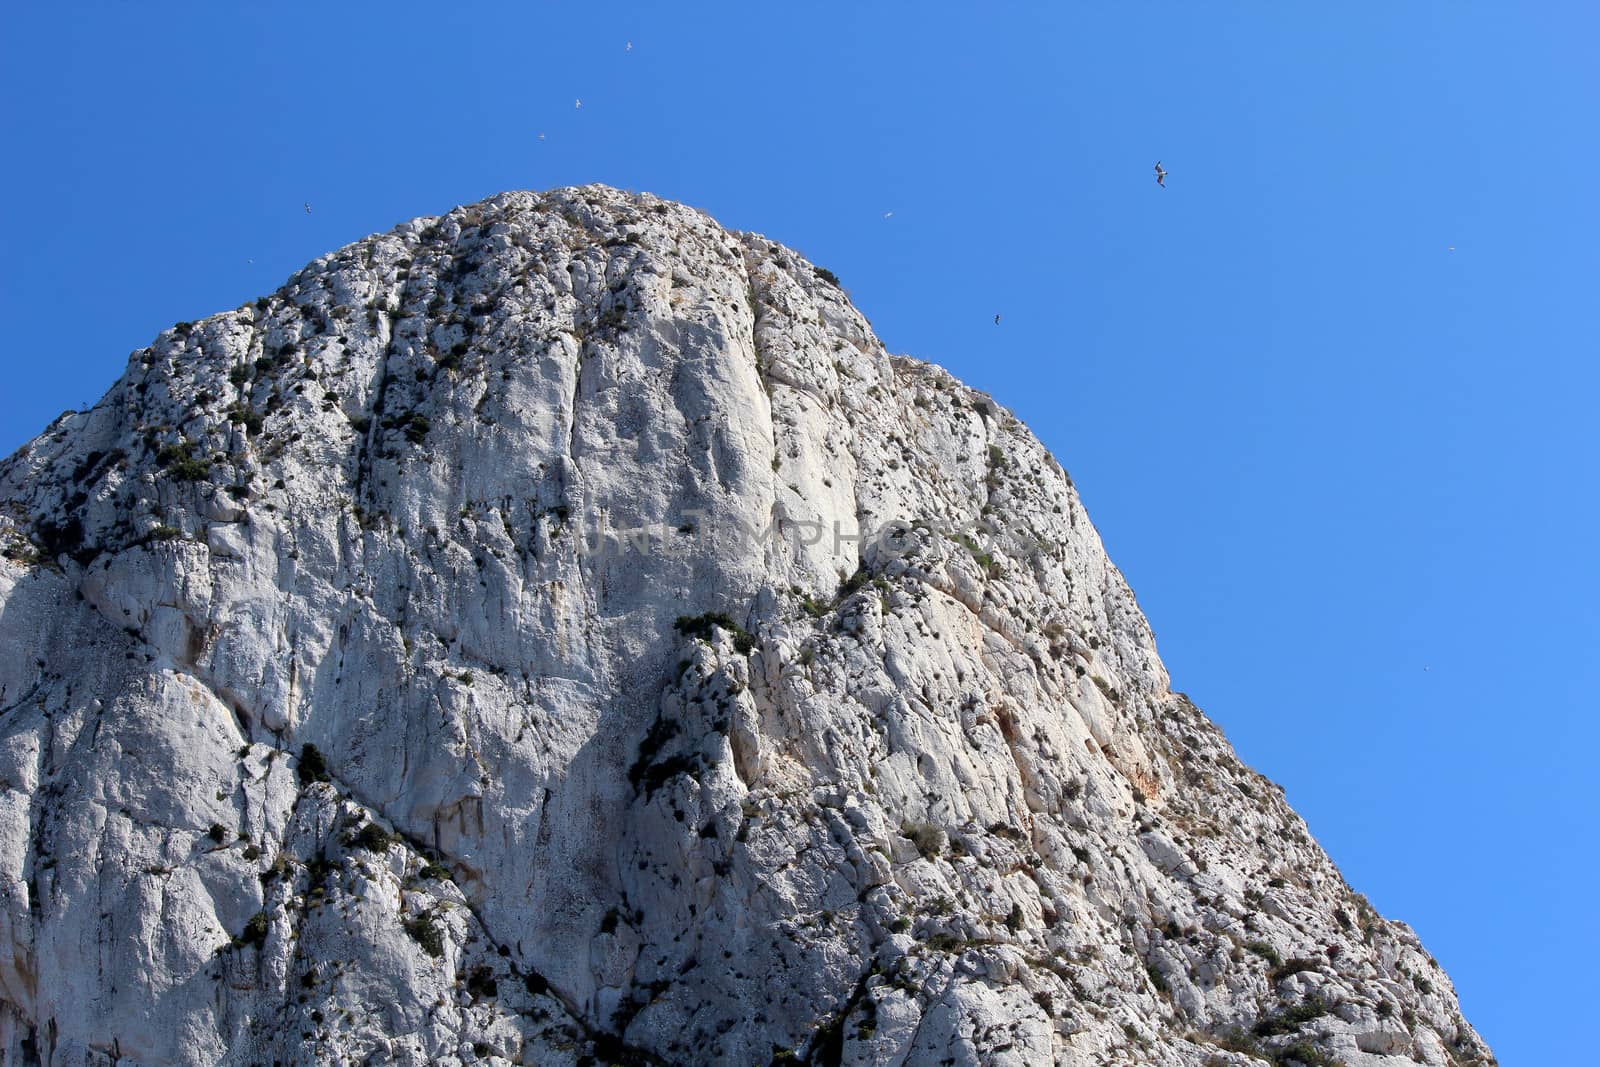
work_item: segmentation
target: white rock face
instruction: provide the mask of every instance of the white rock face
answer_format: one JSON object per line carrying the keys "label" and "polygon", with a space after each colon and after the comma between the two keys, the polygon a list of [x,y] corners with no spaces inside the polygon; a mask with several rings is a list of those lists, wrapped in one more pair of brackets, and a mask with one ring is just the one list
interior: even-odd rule
{"label": "white rock face", "polygon": [[544,1064],[1461,1064],[1494,1062],[1459,1010],[1449,981],[1405,926],[1382,919],[1348,887],[1273,785],[1241,765],[1215,727],[1169,684],[1148,627],[1062,469],[1008,412],[935,367],[887,354],[835,283],[789,250],[651,197],[590,187],[502,196],[372,237],[314,262],[269,298],[162,334],[91,411],[67,414],[0,467],[0,1048],[7,1065]]}

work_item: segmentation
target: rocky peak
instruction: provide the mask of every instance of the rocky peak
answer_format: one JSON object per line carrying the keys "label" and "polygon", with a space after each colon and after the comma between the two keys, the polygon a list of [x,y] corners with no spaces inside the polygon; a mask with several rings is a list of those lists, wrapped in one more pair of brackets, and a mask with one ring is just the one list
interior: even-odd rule
{"label": "rocky peak", "polygon": [[1382,919],[1342,879],[1274,785],[1242,766],[1216,728],[1169,682],[1130,589],[1108,560],[1067,474],[1011,414],[936,367],[887,353],[829,273],[760,235],[733,233],[683,205],[594,186],[502,196],[373,236],[317,260],[255,303],[163,332],[90,411],[66,413],[0,468],[0,1045],[14,1064],[498,1063],[1471,1064],[1493,1060],[1460,1014],[1449,981],[1404,925]]}

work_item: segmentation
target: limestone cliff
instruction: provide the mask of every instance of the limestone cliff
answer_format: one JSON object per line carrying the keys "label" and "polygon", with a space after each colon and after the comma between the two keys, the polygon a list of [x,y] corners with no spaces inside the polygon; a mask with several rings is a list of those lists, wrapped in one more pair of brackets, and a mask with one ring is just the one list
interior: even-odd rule
{"label": "limestone cliff", "polygon": [[1485,1064],[1493,1059],[1458,1011],[1451,984],[1406,926],[1382,919],[1343,880],[1272,784],[1240,764],[1217,729],[1169,682],[1133,595],[1105,553],[1067,474],[1011,414],[936,367],[888,354],[833,279],[784,247],[651,197],[590,187],[500,196],[364,240],[313,262],[270,297],[161,334],[91,410],[66,414],[0,466],[0,1043],[8,1065],[535,1064]]}

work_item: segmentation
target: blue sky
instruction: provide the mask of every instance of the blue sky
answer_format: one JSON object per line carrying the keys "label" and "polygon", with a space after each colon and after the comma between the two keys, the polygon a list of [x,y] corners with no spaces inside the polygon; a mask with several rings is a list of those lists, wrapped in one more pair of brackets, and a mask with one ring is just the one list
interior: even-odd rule
{"label": "blue sky", "polygon": [[[599,181],[685,200],[736,228],[759,230],[835,270],[890,349],[939,362],[1015,410],[1063,460],[1153,624],[1174,680],[1224,726],[1245,759],[1278,781],[1347,875],[1385,914],[1410,921],[1456,980],[1465,1010],[1508,1065],[1578,1062],[1600,927],[1593,903],[1600,569],[1597,565],[1597,208],[1600,10],[1591,3],[1401,2],[1344,4],[1056,3],[989,13],[969,4],[645,5],[455,4],[447,14],[408,4],[9,5],[0,20],[0,201],[10,206],[0,246],[0,453],[20,445],[62,410],[93,401],[158,329],[251,300],[316,255],[371,232],[504,190]],[[1172,172],[1164,192],[1151,179],[1157,157]]]}

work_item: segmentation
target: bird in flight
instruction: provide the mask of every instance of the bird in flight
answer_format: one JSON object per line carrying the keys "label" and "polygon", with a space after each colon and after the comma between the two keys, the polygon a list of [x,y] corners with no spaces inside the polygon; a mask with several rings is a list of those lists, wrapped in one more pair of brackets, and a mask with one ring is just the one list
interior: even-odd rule
{"label": "bird in flight", "polygon": [[884,213],[883,218],[887,219],[892,217],[894,213],[893,211],[889,211]]}
{"label": "bird in flight", "polygon": [[994,317],[994,323],[999,326],[1001,319],[1000,314],[996,314]]}
{"label": "bird in flight", "polygon": [[1154,168],[1157,182],[1160,187],[1165,188],[1165,178],[1169,172],[1162,167],[1161,162],[1158,160]]}
{"label": "bird in flight", "polygon": [[581,98],[575,100],[575,109],[581,109],[582,103]]}
{"label": "bird in flight", "polygon": [[305,213],[310,214],[312,210],[308,201],[304,205],[304,209]]}
{"label": "bird in flight", "polygon": [[545,140],[546,136],[544,132],[540,132],[538,135],[538,140],[543,141]]}
{"label": "bird in flight", "polygon": [[631,41],[627,41],[625,45],[625,51],[631,52],[632,46]]}

